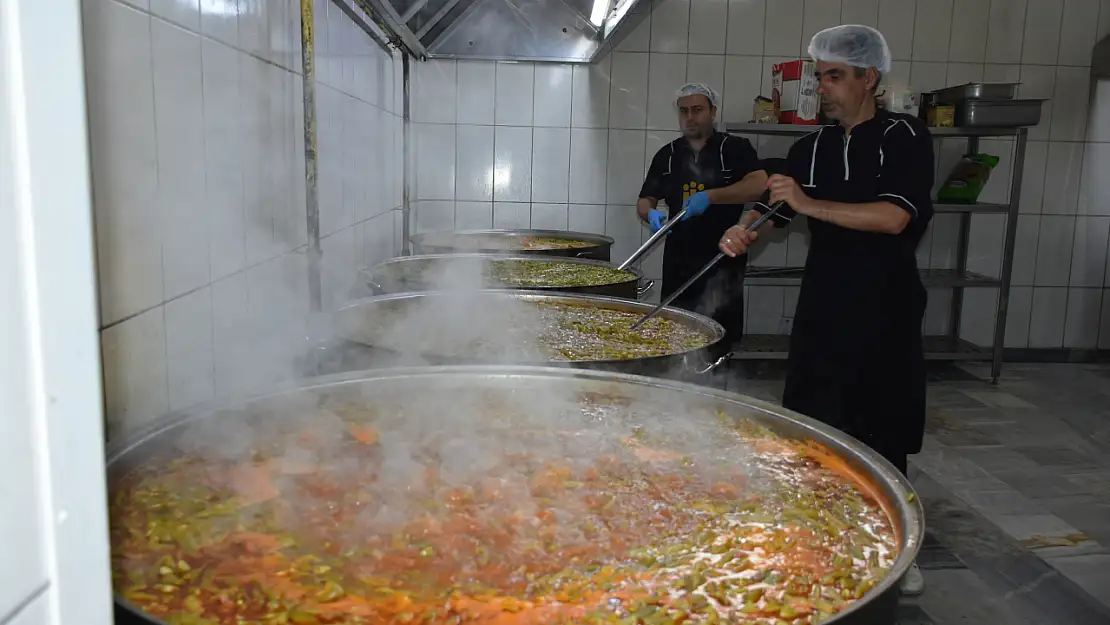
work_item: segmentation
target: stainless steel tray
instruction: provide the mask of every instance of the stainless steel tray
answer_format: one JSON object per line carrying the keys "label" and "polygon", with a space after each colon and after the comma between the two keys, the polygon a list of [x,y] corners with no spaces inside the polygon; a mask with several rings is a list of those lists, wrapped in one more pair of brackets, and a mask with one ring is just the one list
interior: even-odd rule
{"label": "stainless steel tray", "polygon": [[971,99],[956,104],[956,125],[962,127],[980,127],[1009,128],[1034,126],[1040,123],[1042,111],[1042,103],[1046,100],[1038,99]]}
{"label": "stainless steel tray", "polygon": [[926,94],[928,103],[933,104],[956,104],[968,100],[977,99],[1000,100],[1011,100],[1016,98],[1019,83],[969,83],[946,88]]}

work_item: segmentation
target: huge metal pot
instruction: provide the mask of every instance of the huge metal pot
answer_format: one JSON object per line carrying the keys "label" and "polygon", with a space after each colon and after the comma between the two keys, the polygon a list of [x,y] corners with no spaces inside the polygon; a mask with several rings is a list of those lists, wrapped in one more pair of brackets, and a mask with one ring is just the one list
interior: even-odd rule
{"label": "huge metal pot", "polygon": [[[632,418],[711,418],[719,409],[738,419],[749,419],[788,439],[815,441],[845,461],[862,482],[866,482],[887,511],[896,532],[900,551],[888,576],[853,606],[825,622],[840,625],[895,623],[897,585],[916,556],[924,536],[924,513],[909,481],[886,460],[856,440],[828,426],[766,402],[749,397],[671,381],[606,372],[534,367],[446,367],[373,371],[300,381],[258,397],[225,404],[216,404],[172,414],[110,444],[107,461],[109,491],[112,495],[123,478],[160,451],[171,450],[190,426],[220,420],[243,420],[249,415],[268,417],[279,406],[312,404],[333,393],[370,399],[390,395],[415,405],[431,392],[463,392],[471,390],[517,402],[553,391],[602,394]],[[116,599],[116,625],[166,625],[163,621],[147,616],[117,594]]]}
{"label": "huge metal pot", "polygon": [[[610,261],[610,251],[615,239],[602,235],[569,231],[526,229],[507,229],[503,230],[467,230],[421,233],[410,237],[416,254],[473,253],[522,254],[587,258],[604,261]],[[529,249],[525,241],[529,238],[547,238],[578,242],[582,245],[549,249]]]}
{"label": "huge metal pot", "polygon": [[[439,311],[458,310],[459,315],[504,310],[518,302],[583,305],[604,309],[646,314],[654,309],[653,305],[625,299],[599,296],[525,291],[514,292],[487,290],[460,295],[444,292],[405,293],[365,299],[349,304],[333,314],[333,326],[338,340],[325,360],[324,370],[329,373],[377,368],[377,363],[451,365],[474,364],[510,364],[561,366],[624,372],[708,383],[712,373],[728,361],[730,355],[722,344],[725,332],[722,326],[710,318],[678,308],[665,308],[659,316],[699,331],[707,338],[702,347],[658,356],[619,360],[595,360],[563,361],[532,358],[506,350],[495,358],[483,358],[458,345],[430,348],[419,343],[425,336],[414,336],[413,323],[422,326],[424,320],[417,315],[441,319]],[[486,338],[486,333],[499,332],[503,317],[463,338],[448,332],[450,339]]]}
{"label": "huge metal pot", "polygon": [[[565,286],[561,285],[518,287],[486,283],[483,279],[485,268],[493,261],[553,262],[616,269],[610,262],[591,259],[563,257],[553,258],[539,258],[533,256],[483,254],[436,254],[393,258],[362,271],[362,278],[373,294],[378,295],[450,289],[456,286],[471,286],[489,289],[524,290],[543,292],[558,292],[600,295],[636,299],[647,293],[654,285],[654,281],[644,281],[641,270],[633,267],[622,270],[627,273],[627,279],[609,284],[581,286]],[[451,284],[458,281],[464,284]]]}

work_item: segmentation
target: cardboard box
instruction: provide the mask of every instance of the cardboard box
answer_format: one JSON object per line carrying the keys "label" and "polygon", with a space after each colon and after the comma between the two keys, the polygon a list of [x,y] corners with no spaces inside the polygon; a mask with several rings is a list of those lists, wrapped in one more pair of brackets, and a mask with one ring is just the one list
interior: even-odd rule
{"label": "cardboard box", "polygon": [[817,91],[819,82],[816,76],[816,63],[808,60],[799,60],[772,65],[772,98],[780,112],[779,123],[790,124],[817,125],[820,109],[820,97]]}

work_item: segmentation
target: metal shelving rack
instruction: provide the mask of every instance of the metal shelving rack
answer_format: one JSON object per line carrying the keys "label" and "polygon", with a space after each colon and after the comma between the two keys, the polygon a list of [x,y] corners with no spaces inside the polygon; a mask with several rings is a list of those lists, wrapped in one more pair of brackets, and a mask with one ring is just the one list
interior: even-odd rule
{"label": "metal shelving rack", "polygon": [[[960,214],[956,269],[925,269],[921,270],[924,286],[931,289],[951,289],[953,293],[949,314],[948,334],[925,337],[926,359],[941,361],[983,361],[992,363],[992,377],[996,383],[1001,373],[1019,207],[1028,130],[1024,128],[929,128],[934,138],[962,138],[968,141],[968,153],[977,153],[981,138],[1014,138],[1013,167],[1008,204],[934,204],[935,213]],[[1007,215],[1001,271],[998,279],[967,271],[971,214],[990,213]],[[989,347],[978,346],[959,338],[965,288],[997,288],[999,292],[995,321],[993,346]],[[744,350],[735,357],[746,360],[779,360],[787,357],[788,337],[776,335],[751,335],[744,338]],[[803,268],[771,268],[751,267],[746,283],[753,286],[798,286],[801,282]],[[801,136],[814,131],[814,126],[745,123],[728,125],[729,133],[755,135]]]}

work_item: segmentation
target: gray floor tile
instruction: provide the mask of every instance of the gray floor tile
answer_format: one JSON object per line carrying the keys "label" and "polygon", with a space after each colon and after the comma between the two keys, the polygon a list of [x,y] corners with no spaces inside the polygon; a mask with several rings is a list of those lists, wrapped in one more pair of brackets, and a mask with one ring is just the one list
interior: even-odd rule
{"label": "gray floor tile", "polygon": [[1072,476],[1059,475],[1046,468],[1034,473],[998,473],[997,477],[1020,493],[1032,498],[1041,498],[1062,497],[1072,495],[1087,495],[1092,493],[1095,486],[1086,482],[1082,479],[1076,480],[1068,479]]}
{"label": "gray floor tile", "polygon": [[944,570],[940,571],[925,571],[926,591],[917,601],[929,618],[939,624],[960,624],[1039,625],[1029,620],[1012,608],[1003,595],[991,588],[975,572],[968,570]]}
{"label": "gray floor tile", "polygon": [[990,407],[1006,409],[1034,410],[1038,407],[1011,393],[995,391],[975,391],[965,390],[963,393],[986,406]]}
{"label": "gray floor tile", "polygon": [[937,625],[937,623],[919,604],[905,600],[900,604],[897,618],[896,625]]}
{"label": "gray floor tile", "polygon": [[[926,434],[923,452],[911,457],[910,475],[926,509],[926,536],[918,560],[926,580],[925,594],[899,606],[902,625],[1110,625],[1110,365],[1007,364],[1000,385],[991,385],[989,365],[971,364],[930,369]],[[729,389],[778,402],[783,388],[782,367],[752,366],[730,371]]]}
{"label": "gray floor tile", "polygon": [[988,519],[1016,540],[1021,541],[1029,546],[1040,544],[1053,544],[1053,539],[1064,540],[1082,533],[1079,530],[1062,519],[1052,514],[988,514]]}
{"label": "gray floor tile", "polygon": [[[922,475],[915,484],[925,506],[927,523],[940,541],[952,551],[982,582],[984,588],[977,600],[981,602],[1004,602],[1016,613],[1034,623],[1066,623],[1070,625],[1105,625],[1110,622],[1110,608],[1093,597],[1085,588],[1064,575],[1026,548],[968,505],[955,497],[929,475]],[[924,600],[933,590],[927,587]],[[988,620],[983,623],[1006,622]],[[955,620],[950,622],[976,622]],[[946,622],[934,617],[940,623]]]}
{"label": "gray floor tile", "polygon": [[1110,554],[1092,554],[1067,557],[1051,557],[1047,560],[1052,566],[1104,604],[1110,608]]}
{"label": "gray floor tile", "polygon": [[1046,509],[1035,500],[1025,496],[1011,488],[993,489],[970,489],[957,487],[952,489],[953,494],[965,501],[981,512],[987,512],[997,515],[1033,515],[1046,513]]}
{"label": "gray floor tile", "polygon": [[962,449],[959,453],[989,473],[994,474],[1001,472],[1029,472],[1039,470],[1041,467],[1027,456],[1000,445],[995,447],[974,448]]}
{"label": "gray floor tile", "polygon": [[1106,548],[1110,549],[1110,498],[1092,495],[1072,495],[1070,496],[1041,499],[1037,501],[1050,511],[1078,529]]}

